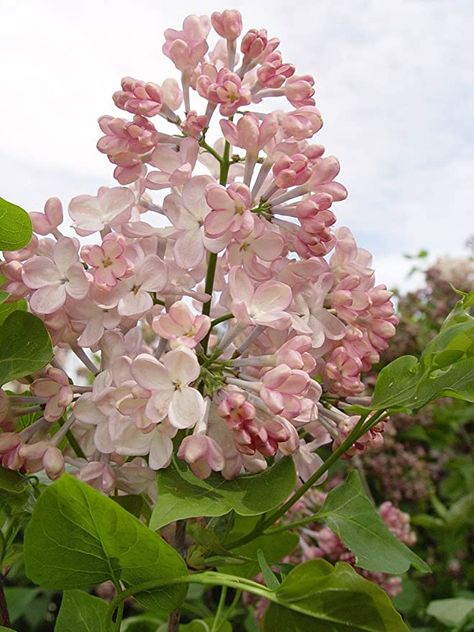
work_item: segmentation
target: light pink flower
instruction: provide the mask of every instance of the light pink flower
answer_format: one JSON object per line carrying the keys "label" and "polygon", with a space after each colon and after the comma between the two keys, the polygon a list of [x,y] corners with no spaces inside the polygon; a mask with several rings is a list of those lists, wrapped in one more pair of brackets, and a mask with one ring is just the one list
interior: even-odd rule
{"label": "light pink flower", "polygon": [[161,145],[156,148],[148,162],[160,170],[148,172],[145,182],[147,188],[157,190],[170,187],[176,187],[185,184],[191,177],[197,160],[199,149],[199,145],[194,138],[188,137],[181,141],[178,145]]}
{"label": "light pink flower", "polygon": [[206,190],[206,199],[208,204],[213,211],[206,216],[204,223],[205,233],[211,238],[222,237],[226,237],[229,242],[234,233],[238,233],[244,236],[249,234],[252,230],[254,226],[254,219],[250,210],[252,199],[250,191],[246,185],[239,183],[233,183],[226,188],[222,185],[210,183]]}
{"label": "light pink flower", "polygon": [[291,287],[277,281],[267,281],[255,288],[246,273],[241,269],[234,267],[229,274],[229,289],[232,300],[231,305],[231,310],[234,315],[241,323],[262,325],[278,329],[283,329],[287,327],[291,319],[289,314],[285,311],[291,303],[292,297]]}
{"label": "light pink flower", "polygon": [[89,298],[78,301],[66,301],[65,307],[68,315],[74,328],[82,332],[77,341],[81,347],[92,347],[100,341],[105,331],[117,328],[122,320],[122,316],[118,314],[117,308],[108,306],[100,306],[94,301]]}
{"label": "light pink flower", "polygon": [[22,272],[22,278],[25,285],[34,290],[30,300],[30,305],[36,312],[49,315],[64,305],[67,296],[77,300],[85,298],[89,289],[89,282],[83,267],[79,261],[78,252],[78,244],[76,240],[62,236],[54,246],[52,259],[44,256],[34,257],[25,262]]}
{"label": "light pink flower", "polygon": [[84,246],[81,251],[81,255],[84,261],[90,265],[93,269],[94,280],[97,284],[109,287],[115,287],[117,280],[125,276],[128,270],[130,265],[125,256],[126,241],[124,237],[115,233],[109,233],[104,239],[101,246],[96,245],[90,246]]}
{"label": "light pink flower", "polygon": [[69,215],[73,219],[76,231],[79,235],[83,236],[98,232],[109,226],[117,226],[130,220],[132,206],[135,201],[135,197],[130,189],[123,187],[116,187],[112,188],[102,187],[98,191],[98,196],[82,195],[78,196],[72,199],[69,206]]}
{"label": "light pink flower", "polygon": [[260,396],[272,412],[292,418],[298,416],[301,411],[301,398],[306,394],[310,381],[309,375],[305,371],[297,369],[293,369],[286,365],[282,364],[265,373],[262,378],[262,386],[260,390]]}
{"label": "light pink flower", "polygon": [[324,303],[333,283],[333,277],[329,272],[321,275],[317,283],[311,283],[302,291],[295,294],[294,301],[292,308],[292,327],[298,333],[311,336],[315,349],[321,348],[327,339],[334,340],[339,340],[343,338],[345,333],[345,325],[333,314],[324,307]]}
{"label": "light pink flower", "polygon": [[153,330],[161,337],[169,340],[171,348],[176,348],[182,346],[193,348],[202,340],[209,331],[211,322],[208,316],[200,314],[193,314],[187,304],[183,301],[178,301],[171,306],[166,313],[162,313],[154,318],[152,324]]}
{"label": "light pink flower", "polygon": [[195,268],[204,260],[207,251],[217,252],[225,246],[225,240],[215,239],[206,236],[204,230],[205,219],[211,210],[206,200],[206,192],[207,186],[214,181],[208,176],[193,176],[183,187],[182,194],[174,193],[167,196],[163,203],[163,208],[170,221],[179,230],[174,247],[174,255],[177,264],[184,269]]}
{"label": "light pink flower", "polygon": [[220,122],[221,129],[224,136],[232,145],[246,149],[251,154],[257,156],[259,151],[274,137],[278,129],[278,119],[276,114],[272,113],[265,116],[262,121],[253,113],[250,112],[243,115],[236,124],[226,119],[222,119]]}
{"label": "light pink flower", "polygon": [[121,280],[117,288],[120,298],[118,302],[118,313],[123,316],[128,316],[139,317],[147,311],[153,306],[153,302],[150,292],[159,292],[167,285],[167,270],[163,261],[156,255],[148,255],[141,259],[135,263],[134,274]]}
{"label": "light pink flower", "polygon": [[116,477],[114,472],[109,464],[97,461],[90,461],[87,464],[80,468],[76,475],[77,478],[106,494],[110,494],[115,487],[116,481]]}
{"label": "light pink flower", "polygon": [[179,429],[192,427],[203,417],[205,406],[201,393],[189,385],[199,377],[200,367],[194,352],[184,347],[167,352],[161,363],[149,354],[140,354],[132,363],[131,371],[138,384],[151,392],[151,396],[146,406],[146,415],[151,421],[160,422],[167,416],[171,425]]}
{"label": "light pink flower", "polygon": [[270,224],[261,220],[257,220],[253,231],[248,235],[238,240],[235,239],[228,245],[226,254],[229,267],[242,265],[246,273],[255,280],[264,281],[272,278],[272,271],[269,263],[278,259],[281,255],[284,249],[284,241],[281,235],[270,229]]}
{"label": "light pink flower", "polygon": [[226,68],[223,68],[218,71],[214,66],[206,63],[205,73],[200,75],[197,79],[196,84],[196,88],[199,94],[213,104],[220,105],[220,114],[224,116],[232,116],[242,106],[250,103],[250,91],[247,87],[243,85],[240,77]]}
{"label": "light pink flower", "polygon": [[58,420],[64,413],[66,409],[71,403],[73,399],[73,391],[66,374],[60,369],[53,367],[49,367],[43,376],[35,379],[30,386],[30,390],[35,396],[47,398],[46,405],[44,411],[44,418],[48,421],[53,422]]}

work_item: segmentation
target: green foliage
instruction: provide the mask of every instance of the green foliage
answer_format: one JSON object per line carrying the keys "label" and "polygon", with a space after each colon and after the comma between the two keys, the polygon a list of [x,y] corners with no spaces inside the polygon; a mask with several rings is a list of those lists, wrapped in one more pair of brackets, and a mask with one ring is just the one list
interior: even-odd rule
{"label": "green foliage", "polygon": [[45,326],[39,318],[27,312],[15,311],[8,316],[0,327],[0,385],[30,374],[40,369],[51,360],[53,354],[51,340]]}
{"label": "green foliage", "polygon": [[[25,553],[26,573],[33,582],[47,588],[63,589],[88,587],[110,579],[117,585],[120,580],[126,587],[154,579],[174,578],[187,573],[184,563],[176,551],[119,505],[87,485],[68,475],[63,475],[60,479],[47,488],[38,500],[25,534]],[[180,586],[172,586],[140,594],[138,599],[148,607],[167,612],[178,606],[185,596],[185,589]]]}
{"label": "green foliage", "polygon": [[0,250],[9,251],[17,250],[27,245],[32,236],[32,224],[28,213],[18,206],[9,202],[0,197]]}
{"label": "green foliage", "polygon": [[461,626],[474,614],[474,598],[455,598],[451,599],[444,599],[432,601],[428,606],[427,613],[445,625],[450,627]]}
{"label": "green foliage", "polygon": [[474,402],[474,319],[468,312],[474,298],[474,291],[458,302],[444,323],[439,333],[426,347],[418,360],[413,356],[402,356],[383,368],[378,377],[371,406],[373,410],[407,411],[420,409],[432,400],[442,396],[456,397],[470,402]]}
{"label": "green foliage", "polygon": [[8,303],[5,302],[9,296],[8,292],[0,291],[0,326],[11,313],[18,310],[21,311],[27,311],[27,305],[26,300],[22,299]]}
{"label": "green foliage", "polygon": [[33,489],[27,477],[11,470],[6,469],[0,466],[0,497],[5,504],[5,508],[10,507],[21,507],[26,505],[31,501],[33,493]]}
{"label": "green foliage", "polygon": [[56,632],[111,632],[110,625],[107,625],[106,620],[108,605],[105,601],[80,590],[66,590],[63,595],[61,606],[54,630]]}
{"label": "green foliage", "polygon": [[264,621],[264,632],[275,632],[275,630],[287,630],[293,632],[338,632],[352,632],[407,632],[408,629],[383,590],[360,576],[346,563],[337,563],[335,567],[323,560],[314,560],[302,564],[293,569],[275,592],[279,604],[271,603],[266,613]]}
{"label": "green foliage", "polygon": [[175,520],[199,516],[222,516],[232,510],[241,515],[256,515],[264,513],[278,506],[291,493],[296,481],[295,467],[291,458],[286,458],[279,461],[262,473],[241,477],[227,482],[220,474],[214,474],[204,480],[197,479],[185,465],[176,463],[174,468],[169,468],[158,473],[158,501],[153,511],[149,528],[157,529]]}
{"label": "green foliage", "polygon": [[356,556],[358,566],[373,572],[383,572],[395,574],[403,574],[411,565],[423,572],[430,572],[430,567],[391,533],[364,492],[358,471],[352,471],[348,476],[347,481],[330,492],[322,508],[316,515],[316,519],[324,520],[327,524]]}

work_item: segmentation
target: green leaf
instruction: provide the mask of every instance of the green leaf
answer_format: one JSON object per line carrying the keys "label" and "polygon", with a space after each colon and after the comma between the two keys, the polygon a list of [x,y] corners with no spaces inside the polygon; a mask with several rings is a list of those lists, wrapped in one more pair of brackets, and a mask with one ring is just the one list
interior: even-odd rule
{"label": "green leaf", "polygon": [[474,612],[474,599],[458,598],[453,598],[451,599],[444,599],[432,601],[427,608],[427,614],[435,618],[446,626],[460,626],[468,616]]}
{"label": "green leaf", "polygon": [[18,206],[0,198],[0,250],[9,251],[21,249],[28,244],[32,236],[32,225],[31,220],[27,212]]}
{"label": "green leaf", "polygon": [[343,542],[356,556],[358,566],[373,572],[385,572],[399,575],[408,570],[410,564],[422,572],[430,572],[430,567],[391,533],[368,498],[365,496],[358,472],[354,471],[349,474],[347,481],[330,492],[321,510],[316,514],[316,518],[324,520],[331,529],[340,537]]}
{"label": "green leaf", "polygon": [[266,612],[263,628],[264,632],[274,632],[278,630],[298,632],[408,632],[408,629],[386,594],[381,588],[358,575],[352,567],[347,564],[339,562],[335,567],[324,560],[313,560],[299,565],[292,570],[275,593],[279,603],[271,603]]}
{"label": "green leaf", "polygon": [[0,626],[0,632],[16,632],[11,628],[7,628],[3,626]]}
{"label": "green leaf", "polygon": [[[27,576],[34,582],[44,587],[57,589],[84,588],[109,580],[116,583],[120,580],[127,587],[155,579],[173,578],[187,573],[185,565],[178,553],[161,538],[115,502],[73,477],[66,474],[47,488],[38,499],[30,522],[25,531],[25,563]],[[168,586],[138,595],[138,600],[148,607],[168,612],[177,607],[185,597],[186,589],[182,585]]]}
{"label": "green leaf", "polygon": [[117,496],[112,499],[116,502],[127,511],[139,519],[143,515],[147,521],[150,517],[151,512],[149,506],[145,499],[142,495],[134,495],[130,494],[130,495]]}
{"label": "green leaf", "polygon": [[52,346],[50,337],[42,321],[37,317],[27,312],[15,311],[9,315],[0,327],[0,385],[32,373],[42,368],[53,358]]}
{"label": "green leaf", "polygon": [[474,319],[468,311],[474,302],[474,291],[459,301],[443,323],[440,331],[426,347],[418,361],[414,356],[402,356],[383,368],[378,377],[370,409],[400,411],[417,410],[438,397],[448,396],[474,402]]}
{"label": "green leaf", "polygon": [[159,628],[163,621],[155,617],[148,615],[136,615],[138,616],[128,617],[122,622],[121,632],[157,632]]}
{"label": "green leaf", "polygon": [[54,630],[54,632],[111,632],[110,625],[107,625],[107,617],[108,605],[105,601],[80,590],[66,590],[63,595],[61,605]]}
{"label": "green leaf", "polygon": [[257,551],[257,557],[261,572],[264,578],[266,584],[270,589],[274,590],[278,589],[280,583],[278,579],[271,568],[266,559],[263,550],[259,548]]}
{"label": "green leaf", "polygon": [[218,569],[226,573],[249,578],[253,577],[260,572],[260,567],[258,559],[258,553],[260,549],[268,563],[276,563],[294,550],[299,541],[299,536],[294,533],[284,532],[276,534],[261,535],[250,542],[241,546],[232,549],[233,554],[242,556],[254,561],[242,563],[231,562],[230,564],[220,564]]}
{"label": "green leaf", "polygon": [[203,481],[195,477],[189,469],[180,463],[175,464],[175,468],[169,468],[158,473],[158,501],[153,511],[149,527],[156,530],[175,520],[199,516],[221,516],[232,510],[241,515],[259,515],[276,507],[291,493],[296,481],[295,467],[291,458],[284,458],[263,472],[227,481],[219,474],[214,474]]}
{"label": "green leaf", "polygon": [[389,364],[380,371],[375,387],[371,407],[375,409],[389,409],[401,404],[399,402],[411,401],[413,397],[416,386],[414,378],[417,373],[418,365],[418,361],[416,357],[412,356],[401,356]]}
{"label": "green leaf", "polygon": [[5,505],[13,509],[17,509],[22,506],[26,509],[31,509],[31,504],[33,500],[33,488],[28,478],[14,471],[6,469],[0,466],[0,498]]}
{"label": "green leaf", "polygon": [[23,311],[23,312],[27,311],[27,302],[23,299],[22,299],[9,303],[1,302],[0,307],[0,325],[3,324],[7,317],[12,313],[16,311]]}
{"label": "green leaf", "polygon": [[464,527],[468,527],[474,523],[474,492],[465,496],[464,496],[453,504],[449,509],[445,517],[446,525],[449,529],[456,530]]}
{"label": "green leaf", "polygon": [[7,587],[4,589],[10,620],[13,623],[21,616],[25,613],[30,605],[35,599],[40,591],[38,588],[22,587],[18,587]]}

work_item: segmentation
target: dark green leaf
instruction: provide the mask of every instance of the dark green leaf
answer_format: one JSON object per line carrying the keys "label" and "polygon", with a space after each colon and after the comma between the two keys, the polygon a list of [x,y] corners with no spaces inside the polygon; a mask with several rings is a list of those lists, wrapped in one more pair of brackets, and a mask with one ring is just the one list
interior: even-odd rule
{"label": "dark green leaf", "polygon": [[32,234],[32,225],[31,220],[27,212],[18,206],[0,198],[0,250],[10,251],[20,249],[27,245],[31,238]]}
{"label": "dark green leaf", "polygon": [[14,623],[18,618],[24,614],[27,609],[34,600],[40,591],[38,588],[20,587],[7,587],[4,592],[10,617],[10,621]]}
{"label": "dark green leaf", "polygon": [[33,500],[33,488],[28,478],[14,471],[6,469],[0,466],[0,500],[8,507],[17,509],[21,506],[28,510],[31,509],[31,504]]}
{"label": "dark green leaf", "polygon": [[296,481],[295,467],[291,458],[284,458],[263,472],[227,481],[219,474],[214,474],[205,480],[201,480],[194,476],[190,470],[181,464],[175,466],[180,469],[169,468],[158,473],[158,501],[151,517],[150,528],[157,529],[175,520],[199,516],[221,516],[232,510],[241,515],[256,515],[264,513],[279,505],[291,493]]}
{"label": "dark green leaf", "polygon": [[157,632],[163,622],[163,621],[155,617],[148,615],[136,615],[138,616],[128,617],[122,622],[121,632]]}
{"label": "dark green leaf", "polygon": [[[25,555],[26,573],[32,581],[44,587],[57,589],[84,588],[110,579],[116,583],[121,580],[126,587],[154,579],[164,579],[186,574],[186,568],[182,559],[175,550],[119,505],[70,475],[63,475],[60,479],[47,488],[39,498],[25,534]],[[169,586],[138,595],[138,599],[147,606],[168,612],[179,605],[187,590],[182,586]]]}
{"label": "dark green leaf", "polygon": [[389,598],[381,588],[358,575],[352,567],[347,564],[339,562],[335,567],[323,560],[314,560],[299,565],[292,570],[275,593],[279,603],[271,603],[264,618],[264,632],[274,632],[278,630],[297,632],[408,632],[408,628],[394,608]]}
{"label": "dark green leaf", "polygon": [[368,498],[365,496],[358,472],[354,471],[349,474],[347,481],[330,492],[322,508],[316,515],[317,519],[324,520],[327,524],[341,539],[348,548],[356,555],[357,565],[370,571],[397,574],[404,573],[412,565],[420,571],[429,572],[430,567],[391,533]]}
{"label": "dark green leaf", "polygon": [[0,626],[0,632],[16,632],[11,628],[7,628],[3,626]]}
{"label": "dark green leaf", "polygon": [[51,340],[43,322],[37,317],[27,312],[15,311],[9,315],[0,327],[0,385],[32,373],[40,369],[50,361],[53,355]]}
{"label": "dark green leaf", "polygon": [[111,632],[110,625],[107,625],[107,617],[108,605],[105,601],[80,590],[66,590],[63,595],[60,609],[54,630],[54,632]]}

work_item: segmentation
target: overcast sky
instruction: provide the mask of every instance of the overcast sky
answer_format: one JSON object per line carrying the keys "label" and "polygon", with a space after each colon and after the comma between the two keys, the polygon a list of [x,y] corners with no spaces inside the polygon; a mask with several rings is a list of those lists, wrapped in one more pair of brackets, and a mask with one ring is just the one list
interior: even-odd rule
{"label": "overcast sky", "polygon": [[102,114],[120,115],[111,102],[111,94],[119,87],[120,77],[127,75],[160,84],[165,77],[177,75],[172,63],[161,55],[164,28],[180,28],[183,17],[190,13],[206,14],[226,8],[238,8],[243,14],[245,28],[267,28],[269,35],[280,37],[284,59],[296,64],[298,74],[312,73],[317,81],[316,99],[326,124],[316,139],[341,160],[342,170],[339,179],[349,190],[348,200],[335,206],[340,225],[350,226],[361,245],[374,253],[378,281],[402,286],[409,265],[402,255],[426,248],[434,255],[465,253],[464,242],[474,231],[474,34],[474,1],[468,0],[259,0],[226,2],[142,0],[0,0],[1,31],[0,44],[1,93],[0,104],[0,195],[31,210],[40,209],[49,196],[58,195],[66,205],[78,193],[94,194],[99,185],[112,185],[112,165],[94,147],[100,135],[96,120]]}

